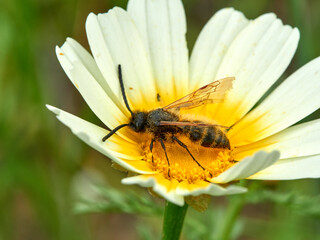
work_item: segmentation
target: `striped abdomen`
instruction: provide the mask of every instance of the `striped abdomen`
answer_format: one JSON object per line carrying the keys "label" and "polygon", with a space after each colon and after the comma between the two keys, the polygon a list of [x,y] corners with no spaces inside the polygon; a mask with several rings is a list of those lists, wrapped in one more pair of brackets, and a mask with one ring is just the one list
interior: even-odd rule
{"label": "striped abdomen", "polygon": [[225,133],[218,127],[213,126],[209,127],[188,126],[185,126],[182,128],[184,133],[187,134],[192,141],[199,142],[201,146],[205,147],[218,148],[225,148],[230,149],[230,143]]}

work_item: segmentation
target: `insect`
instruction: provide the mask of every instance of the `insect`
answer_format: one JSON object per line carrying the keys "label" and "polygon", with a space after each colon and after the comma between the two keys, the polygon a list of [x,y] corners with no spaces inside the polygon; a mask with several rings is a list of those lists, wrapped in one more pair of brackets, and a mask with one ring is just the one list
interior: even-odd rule
{"label": "insect", "polygon": [[205,104],[216,103],[223,101],[225,95],[232,87],[233,82],[235,78],[231,77],[226,78],[215,81],[210,84],[206,85],[178,100],[162,108],[160,108],[146,112],[138,111],[132,111],[130,107],[126,95],[122,75],[121,65],[118,65],[118,74],[122,96],[127,109],[131,113],[131,117],[129,123],[122,124],[110,131],[107,135],[103,137],[102,141],[105,141],[120,129],[127,126],[136,132],[147,132],[153,135],[150,145],[150,152],[152,152],[155,141],[159,141],[161,146],[164,151],[168,167],[168,175],[170,178],[170,162],[167,153],[165,143],[168,141],[175,142],[186,150],[192,159],[198,166],[204,170],[206,170],[195,158],[185,144],[176,137],[180,134],[187,136],[192,142],[199,143],[201,146],[209,148],[217,148],[230,149],[230,142],[226,135],[226,131],[230,128],[223,126],[206,123],[207,122],[185,120],[179,113],[181,109],[191,109]]}

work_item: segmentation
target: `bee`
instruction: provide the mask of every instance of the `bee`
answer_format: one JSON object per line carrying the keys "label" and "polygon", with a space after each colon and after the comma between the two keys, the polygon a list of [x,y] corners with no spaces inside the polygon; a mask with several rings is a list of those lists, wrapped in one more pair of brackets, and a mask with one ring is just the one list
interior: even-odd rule
{"label": "bee", "polygon": [[[178,100],[162,108],[160,108],[146,112],[140,111],[132,111],[130,107],[126,95],[122,75],[121,65],[118,65],[118,74],[122,96],[127,109],[130,112],[131,116],[129,123],[121,124],[109,132],[102,140],[104,142],[120,129],[127,126],[134,131],[140,133],[146,132],[152,134],[152,139],[150,143],[150,152],[152,152],[155,141],[159,141],[161,146],[164,151],[168,166],[168,175],[170,178],[170,162],[167,153],[165,143],[168,141],[175,142],[186,150],[192,159],[198,166],[204,170],[206,170],[194,157],[188,148],[177,136],[180,134],[188,137],[192,142],[200,144],[202,147],[211,148],[215,148],[230,149],[230,142],[226,135],[226,131],[230,129],[229,127],[213,124],[202,121],[192,121],[184,119],[180,112],[181,109],[191,109],[205,104],[216,103],[223,101],[226,93],[230,90],[235,79],[234,77],[230,77],[218,80],[206,85]],[[157,99],[160,100],[160,95],[157,93]]]}

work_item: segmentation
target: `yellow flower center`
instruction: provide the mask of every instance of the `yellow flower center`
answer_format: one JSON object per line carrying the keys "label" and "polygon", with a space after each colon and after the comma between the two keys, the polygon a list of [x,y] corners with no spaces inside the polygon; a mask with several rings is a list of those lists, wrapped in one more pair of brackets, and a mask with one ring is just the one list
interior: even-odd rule
{"label": "yellow flower center", "polygon": [[235,163],[231,155],[231,150],[228,149],[203,147],[198,143],[193,142],[187,137],[183,135],[177,135],[176,137],[187,146],[195,161],[191,156],[186,149],[181,146],[176,142],[169,140],[164,141],[165,146],[168,159],[166,157],[165,152],[159,141],[154,141],[152,153],[150,151],[150,145],[152,137],[147,134],[143,134],[140,138],[141,140],[140,145],[144,152],[144,160],[148,162],[151,166],[152,170],[162,173],[165,178],[170,179],[175,179],[180,182],[185,181],[192,183],[198,180],[206,180],[216,176],[225,171]]}

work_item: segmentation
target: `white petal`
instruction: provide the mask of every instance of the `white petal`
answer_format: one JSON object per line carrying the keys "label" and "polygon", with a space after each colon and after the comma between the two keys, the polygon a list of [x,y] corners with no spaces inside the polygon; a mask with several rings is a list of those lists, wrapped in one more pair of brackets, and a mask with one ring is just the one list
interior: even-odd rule
{"label": "white petal", "polygon": [[105,124],[111,129],[112,129],[123,123],[128,123],[129,121],[128,117],[124,115],[108,96],[101,87],[89,73],[78,61],[73,63],[74,68],[71,71],[71,76],[73,76],[74,81],[77,86],[80,93],[83,97],[91,109],[101,121]]}
{"label": "white petal", "polygon": [[115,104],[109,97],[101,86],[98,82],[85,66],[83,62],[76,55],[72,55],[66,45],[67,53],[63,52],[59,47],[56,47],[57,55],[59,59],[62,66],[69,77],[87,103],[91,109],[103,123],[104,123],[110,128],[114,128],[121,124],[129,122],[129,114],[125,115]]}
{"label": "white petal", "polygon": [[96,62],[100,69],[100,70],[117,99],[121,99],[121,94],[118,77],[116,69],[116,63],[114,63],[104,38],[104,36],[99,24],[97,17],[92,13],[90,13],[87,18],[86,25],[87,36],[91,50],[94,56]]}
{"label": "white petal", "polygon": [[264,151],[260,151],[251,156],[247,157],[237,163],[227,170],[211,180],[212,182],[217,183],[226,183],[231,181],[236,180],[244,179],[268,167],[273,164],[278,160],[279,160],[280,153],[278,151],[274,151],[270,153],[268,153]]}
{"label": "white petal", "polygon": [[238,145],[243,145],[262,139],[282,130],[293,124],[312,113],[320,107],[320,80],[320,57],[313,60],[301,68],[293,74],[286,80],[273,92],[256,108],[247,115],[237,124],[232,128],[228,134],[232,141]]}
{"label": "white petal", "polygon": [[[180,195],[175,192],[175,188],[170,188],[171,184],[177,185],[178,183],[173,180],[161,179],[163,183],[159,182],[159,176],[151,175],[140,175],[138,176],[130,177],[122,179],[121,183],[130,185],[135,184],[137,184],[143,187],[148,187],[152,188],[154,192],[155,192],[167,200],[177,205],[182,206],[184,205],[184,197]],[[169,185],[169,190],[168,188]]]}
{"label": "white petal", "polygon": [[[123,105],[115,95],[114,95],[107,82],[104,78],[99,69],[95,61],[91,55],[77,42],[73,39],[71,38],[67,38],[66,42],[62,45],[61,50],[57,47],[57,55],[60,62],[62,57],[61,52],[68,58],[70,62],[78,61],[82,63],[83,65],[90,73],[96,80],[106,93],[124,113],[126,110]],[[69,77],[70,73],[67,73]]]}
{"label": "white petal", "polygon": [[[90,146],[105,155],[124,168],[130,171],[142,174],[145,173],[152,173],[152,171],[143,171],[139,169],[133,167],[132,164],[127,164],[131,161],[125,161],[120,159],[119,157],[127,158],[129,160],[133,158],[124,154],[119,154],[116,149],[111,149],[116,145],[109,142],[102,142],[102,138],[108,133],[108,131],[95,125],[90,123],[64,111],[49,105],[46,107],[51,111],[56,114],[58,119],[64,124],[70,128],[73,133]],[[135,148],[137,147],[115,135],[111,138],[115,138],[115,141],[120,142],[125,145],[128,151],[132,152],[137,152]],[[132,148],[131,150],[127,148]]]}
{"label": "white petal", "polygon": [[154,79],[152,75],[151,66],[147,53],[137,29],[129,15],[123,9],[115,8],[104,14],[100,14],[97,16],[91,13],[87,18],[86,27],[89,43],[95,59],[103,75],[108,82],[110,87],[118,98],[122,99],[118,77],[117,67],[121,63],[123,79],[126,91],[130,104],[133,109],[151,109],[157,107],[157,94]]}
{"label": "white petal", "polygon": [[320,119],[308,122],[291,127],[269,137],[254,143],[238,147],[233,151],[235,159],[240,159],[246,156],[250,155],[254,152],[261,150],[269,151],[276,150],[280,151],[281,154],[280,159],[299,157],[311,155],[320,154],[320,137]]}
{"label": "white petal", "polygon": [[[68,38],[66,42],[62,45],[61,49],[58,47],[56,47],[56,52],[58,59],[67,75],[74,85],[75,80],[71,74],[71,69],[74,67],[73,64],[76,61],[91,74],[105,92],[112,100],[118,107],[120,109],[127,115],[127,111],[119,100],[113,93],[108,84],[102,75],[96,63],[91,55],[78,43],[74,39]],[[79,87],[75,85],[77,88]]]}
{"label": "white petal", "polygon": [[188,92],[188,49],[187,49],[185,36],[186,32],[186,21],[183,6],[181,0],[155,0],[151,1],[143,0],[130,0],[128,4],[128,11],[134,20],[143,38],[144,43],[148,49],[154,72],[157,83],[158,90],[162,100],[161,104],[165,105],[180,97],[185,96]]}
{"label": "white petal", "polygon": [[249,177],[250,179],[273,180],[289,180],[307,178],[320,178],[320,155],[314,155],[312,156],[286,159],[280,160],[275,164],[259,172],[254,175]]}
{"label": "white petal", "polygon": [[[83,65],[90,73],[99,83],[101,85],[105,84],[101,81],[104,80],[99,69],[92,56],[77,42],[73,39],[68,37],[66,41],[62,46],[60,50],[57,46],[57,56],[59,60],[65,57],[72,63],[72,62],[77,61],[81,62]],[[70,69],[67,69],[67,75],[71,77],[70,73]]]}
{"label": "white petal", "polygon": [[220,104],[215,114],[217,121],[226,126],[230,126],[242,118],[267,91],[284,72],[291,60],[296,50],[299,38],[299,33],[297,29],[293,29],[289,26],[284,26],[281,21],[273,14],[265,14],[250,23],[236,38],[228,50],[218,71],[216,78],[218,79],[230,76],[234,76],[236,79],[232,89],[227,96],[223,104]]}
{"label": "white petal", "polygon": [[[71,80],[72,84],[74,84],[76,86],[74,83],[74,80],[71,75],[71,70],[73,67],[73,65],[71,59],[72,58],[77,58],[77,56],[74,56],[77,53],[71,54],[74,55],[71,57],[70,54],[71,56],[70,52],[68,57],[57,45],[55,49],[57,57],[64,71],[67,75],[70,80]],[[81,63],[81,61],[78,57],[78,61],[80,61]]]}
{"label": "white petal", "polygon": [[195,186],[191,186],[194,185],[192,184],[183,182],[179,184],[177,188],[176,193],[184,196],[198,196],[202,194],[207,194],[213,196],[219,196],[237,194],[248,192],[246,188],[240,186],[232,185],[225,187],[225,188],[217,184],[205,182],[204,184],[200,184],[200,186],[197,186],[199,184],[194,184]]}
{"label": "white petal", "polygon": [[231,8],[227,8],[219,11],[214,15],[204,27],[197,40],[193,49],[190,61],[190,89],[194,90],[209,83],[213,82],[216,78],[217,71],[230,45],[239,33],[248,23],[248,21],[242,13]]}

